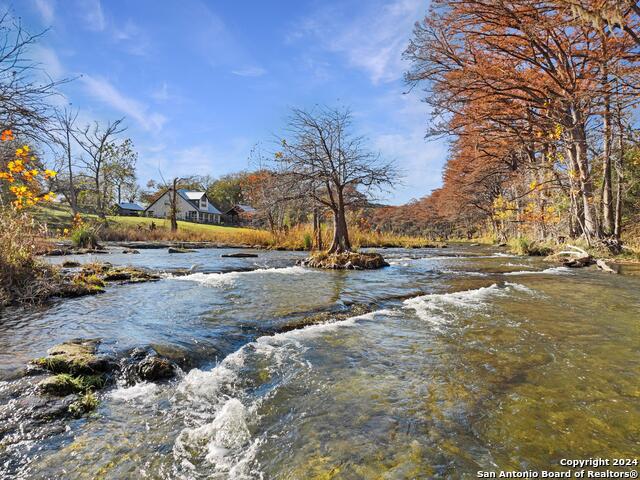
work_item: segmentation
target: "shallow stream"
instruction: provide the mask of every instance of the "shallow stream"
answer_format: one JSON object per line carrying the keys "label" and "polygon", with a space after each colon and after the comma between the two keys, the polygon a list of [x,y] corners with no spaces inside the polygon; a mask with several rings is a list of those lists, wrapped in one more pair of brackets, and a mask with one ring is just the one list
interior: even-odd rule
{"label": "shallow stream", "polygon": [[[139,256],[116,253],[79,261],[99,260],[167,270],[190,267],[191,274],[150,283],[110,287],[103,295],[61,301],[36,311],[10,310],[0,321],[0,409],[19,416],[19,405],[11,393],[25,364],[53,345],[75,337],[100,338],[103,352],[148,345],[182,359],[183,371],[173,382],[113,387],[100,393],[99,409],[83,419],[69,421],[57,431],[34,429],[0,436],[0,478],[125,479],[374,479],[475,478],[477,470],[560,469],[560,458],[636,458],[640,452],[640,276],[551,267],[543,261],[509,255],[496,248],[456,246],[448,249],[382,250],[391,266],[375,272],[315,271],[294,265],[303,253],[258,251],[258,258],[220,258],[226,250],[209,249],[190,254],[169,255],[165,250],[143,250]],[[355,304],[367,304],[372,313],[280,333],[287,324],[321,311],[347,311]]]}

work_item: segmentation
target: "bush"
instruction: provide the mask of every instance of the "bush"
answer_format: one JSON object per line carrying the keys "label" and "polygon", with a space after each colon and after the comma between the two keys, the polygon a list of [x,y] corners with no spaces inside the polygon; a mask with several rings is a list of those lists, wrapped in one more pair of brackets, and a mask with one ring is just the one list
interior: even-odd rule
{"label": "bush", "polygon": [[60,282],[59,276],[54,268],[39,261],[36,256],[36,252],[44,250],[41,244],[43,233],[41,227],[26,213],[17,211],[11,208],[2,208],[0,212],[0,308],[13,303],[35,303],[52,295],[57,289]]}
{"label": "bush", "polygon": [[534,240],[531,240],[526,237],[519,237],[509,242],[510,250],[517,255],[536,256],[547,256],[553,253],[553,248],[550,247]]}
{"label": "bush", "polygon": [[81,225],[74,229],[71,234],[71,240],[74,246],[81,248],[89,248],[94,249],[98,247],[98,237],[96,232],[94,228],[85,224],[81,224]]}

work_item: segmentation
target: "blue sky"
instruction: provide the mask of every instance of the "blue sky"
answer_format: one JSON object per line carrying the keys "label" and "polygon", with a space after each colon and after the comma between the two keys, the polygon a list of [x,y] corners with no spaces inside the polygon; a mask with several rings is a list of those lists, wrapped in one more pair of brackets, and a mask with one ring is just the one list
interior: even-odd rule
{"label": "blue sky", "polygon": [[176,175],[207,174],[214,176],[249,168],[248,155],[256,142],[269,146],[283,126],[289,107],[310,108],[316,104],[347,105],[353,109],[357,131],[369,138],[371,148],[379,150],[385,158],[395,159],[405,174],[402,185],[384,199],[396,205],[423,196],[438,186],[446,150],[442,143],[424,141],[428,118],[427,106],[418,100],[420,92],[407,93],[401,77],[407,66],[401,58],[414,22],[423,16],[429,3],[425,0],[394,0],[262,1],[246,2],[191,0],[170,1],[70,0],[27,0],[8,4],[30,32],[50,28],[31,54],[53,78],[78,77],[62,88],[68,102],[80,109],[82,121],[127,118],[128,132],[139,152],[138,170],[140,183],[159,176],[159,169],[166,178]]}

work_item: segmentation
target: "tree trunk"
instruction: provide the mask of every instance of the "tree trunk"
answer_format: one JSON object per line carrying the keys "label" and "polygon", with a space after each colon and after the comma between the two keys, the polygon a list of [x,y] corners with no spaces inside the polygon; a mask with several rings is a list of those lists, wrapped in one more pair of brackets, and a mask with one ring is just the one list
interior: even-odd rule
{"label": "tree trunk", "polygon": [[602,203],[602,230],[605,235],[611,235],[614,231],[613,203],[612,186],[612,173],[611,150],[612,137],[611,130],[611,97],[609,93],[609,69],[606,59],[608,58],[607,49],[607,40],[605,34],[601,33],[603,56],[604,61],[602,67],[602,87],[605,93],[603,99],[604,103],[603,124],[603,180]]}
{"label": "tree trunk", "polygon": [[106,217],[102,200],[101,182],[100,181],[99,172],[98,170],[94,179],[96,190],[96,206],[98,215],[101,219],[105,219]]}
{"label": "tree trunk", "polygon": [[78,213],[77,200],[77,196],[75,187],[75,183],[73,174],[71,148],[70,135],[67,129],[66,138],[67,142],[65,150],[67,154],[67,163],[69,178],[69,196],[68,198],[71,209],[74,216]]}
{"label": "tree trunk", "polygon": [[178,180],[174,179],[170,199],[171,197],[170,204],[170,218],[171,228],[170,226],[172,232],[176,232],[178,230],[177,217],[177,193],[176,189],[177,185],[177,181]]}
{"label": "tree trunk", "polygon": [[313,225],[314,237],[317,250],[322,250],[323,247],[322,242],[322,238],[321,223],[320,216],[318,212],[318,208],[313,208]]}
{"label": "tree trunk", "polygon": [[593,185],[590,173],[589,167],[585,128],[584,124],[579,113],[573,108],[573,116],[574,124],[571,130],[571,138],[574,148],[570,149],[574,155],[573,163],[577,169],[577,174],[579,179],[580,195],[582,206],[582,223],[583,232],[588,241],[592,238],[599,236],[596,222],[593,213]]}
{"label": "tree trunk", "polygon": [[619,240],[621,236],[622,201],[624,178],[623,164],[625,151],[624,146],[624,132],[621,117],[618,120],[618,152],[616,164],[617,183],[616,188],[615,213],[613,235],[614,233],[615,238]]}
{"label": "tree trunk", "polygon": [[332,243],[328,253],[339,253],[346,252],[351,250],[351,246],[348,235],[346,218],[344,208],[339,208],[334,211],[334,233]]}

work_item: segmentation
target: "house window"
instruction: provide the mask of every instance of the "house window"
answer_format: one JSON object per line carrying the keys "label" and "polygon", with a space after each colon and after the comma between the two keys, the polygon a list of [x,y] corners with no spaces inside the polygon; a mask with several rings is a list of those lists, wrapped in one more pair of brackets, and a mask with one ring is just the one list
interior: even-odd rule
{"label": "house window", "polygon": [[198,212],[194,211],[189,211],[186,216],[187,220],[193,221],[197,221],[198,216]]}
{"label": "house window", "polygon": [[200,204],[201,208],[206,208],[207,204],[207,202],[206,197],[202,197],[201,201],[200,199]]}

